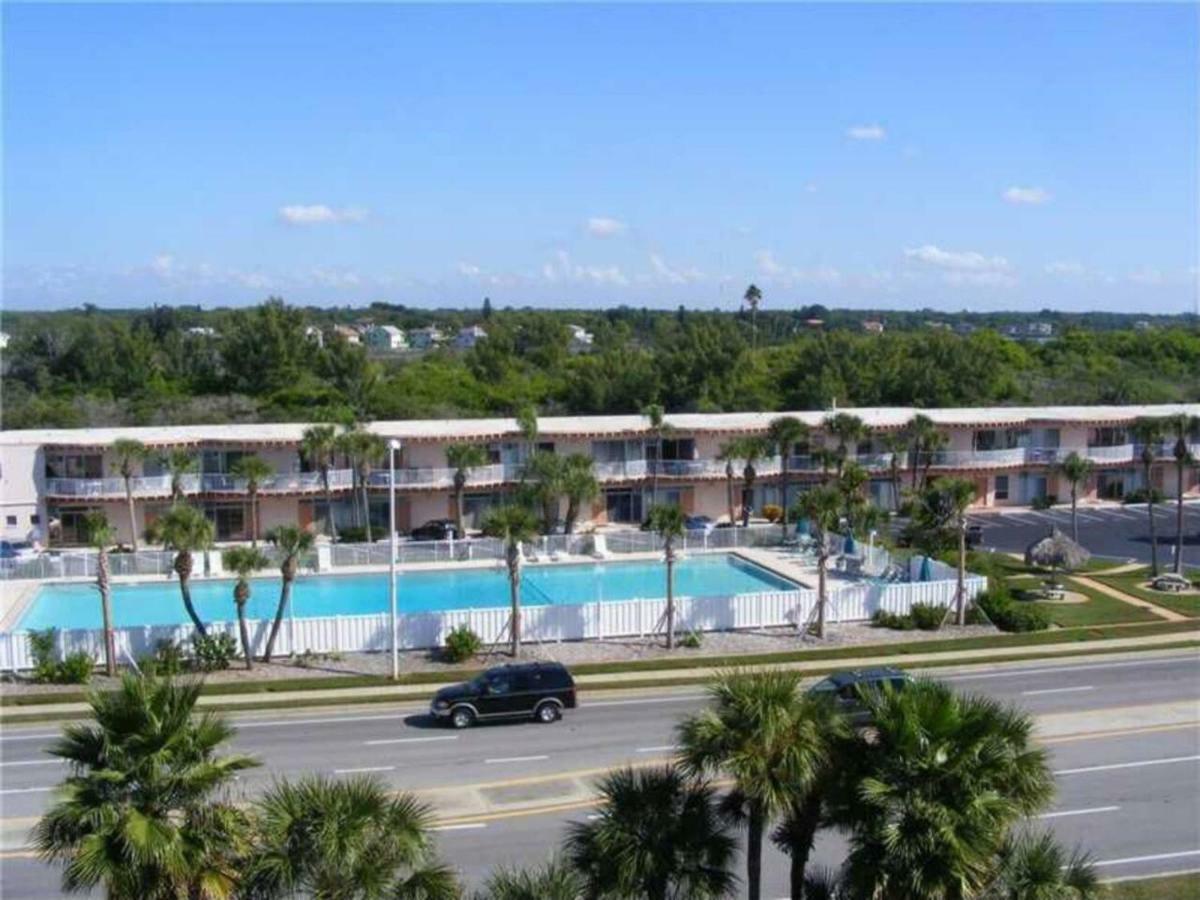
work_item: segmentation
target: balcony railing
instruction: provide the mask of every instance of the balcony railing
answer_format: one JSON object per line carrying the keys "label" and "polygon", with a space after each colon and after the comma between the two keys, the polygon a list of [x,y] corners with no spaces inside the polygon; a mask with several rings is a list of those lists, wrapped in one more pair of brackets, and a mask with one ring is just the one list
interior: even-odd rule
{"label": "balcony railing", "polygon": [[1006,449],[957,451],[953,450],[939,450],[934,452],[932,462],[933,467],[966,468],[986,468],[990,467],[1021,464],[1027,461],[1028,448],[1012,448]]}

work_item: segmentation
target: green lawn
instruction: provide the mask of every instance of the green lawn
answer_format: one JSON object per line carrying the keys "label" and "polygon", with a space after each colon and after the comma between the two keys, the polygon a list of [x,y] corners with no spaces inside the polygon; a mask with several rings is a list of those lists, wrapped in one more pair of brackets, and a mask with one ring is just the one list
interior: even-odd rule
{"label": "green lawn", "polygon": [[1115,883],[1107,885],[1102,896],[1107,900],[1192,900],[1200,895],[1200,872],[1182,875],[1178,875]]}
{"label": "green lawn", "polygon": [[1142,583],[1149,579],[1149,568],[1114,575],[1096,576],[1096,580],[1116,589],[1155,604],[1193,618],[1200,617],[1200,596],[1181,596],[1144,587]]}
{"label": "green lawn", "polygon": [[[1075,604],[1033,601],[1048,611],[1054,624],[1060,627],[1068,627],[1158,621],[1162,620],[1153,613],[1108,596],[1086,586],[1071,578],[1065,578],[1064,581],[1070,590],[1088,596],[1088,602]],[[1011,576],[1006,580],[1018,598],[1026,591],[1039,589],[1045,579],[1043,575],[1024,574]]]}

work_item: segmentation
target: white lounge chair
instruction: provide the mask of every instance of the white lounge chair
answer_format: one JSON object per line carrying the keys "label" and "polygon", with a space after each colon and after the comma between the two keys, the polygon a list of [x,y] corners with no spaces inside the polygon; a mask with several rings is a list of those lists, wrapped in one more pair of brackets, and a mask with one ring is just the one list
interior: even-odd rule
{"label": "white lounge chair", "polygon": [[611,553],[607,547],[605,535],[597,533],[593,535],[593,543],[592,556],[596,559],[607,559],[611,557]]}

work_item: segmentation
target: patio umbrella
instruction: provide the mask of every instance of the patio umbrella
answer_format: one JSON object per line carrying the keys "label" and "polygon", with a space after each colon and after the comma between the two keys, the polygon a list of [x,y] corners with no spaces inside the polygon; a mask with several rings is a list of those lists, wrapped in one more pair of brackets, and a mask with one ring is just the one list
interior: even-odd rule
{"label": "patio umbrella", "polygon": [[927,556],[922,556],[918,576],[918,581],[925,582],[932,580],[932,570],[931,559]]}
{"label": "patio umbrella", "polygon": [[845,538],[843,549],[843,553],[849,555],[856,554],[857,550],[856,542],[852,533],[848,533]]}
{"label": "patio umbrella", "polygon": [[809,536],[811,532],[811,522],[805,517],[801,517],[797,522],[795,532],[797,536]]}
{"label": "patio umbrella", "polygon": [[1026,549],[1024,558],[1027,565],[1053,569],[1075,570],[1085,564],[1091,556],[1089,552],[1055,527],[1044,537],[1035,541]]}

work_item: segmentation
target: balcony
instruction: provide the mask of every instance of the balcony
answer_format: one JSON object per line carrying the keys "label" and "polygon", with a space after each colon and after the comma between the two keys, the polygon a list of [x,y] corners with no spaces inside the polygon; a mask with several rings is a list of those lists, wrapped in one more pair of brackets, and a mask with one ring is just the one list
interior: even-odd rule
{"label": "balcony", "polygon": [[1028,448],[1010,448],[993,450],[967,450],[963,451],[941,450],[934,452],[931,464],[934,468],[945,468],[962,469],[1000,467],[1024,464],[1027,460]]}
{"label": "balcony", "polygon": [[1134,461],[1137,450],[1134,444],[1128,443],[1114,446],[1089,446],[1080,454],[1094,463],[1125,463]]}

